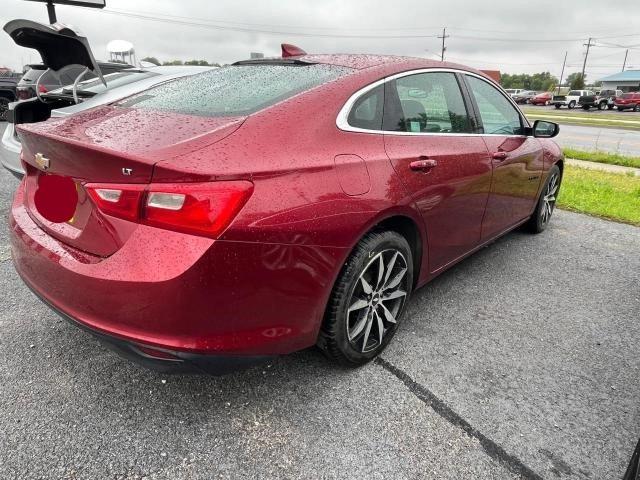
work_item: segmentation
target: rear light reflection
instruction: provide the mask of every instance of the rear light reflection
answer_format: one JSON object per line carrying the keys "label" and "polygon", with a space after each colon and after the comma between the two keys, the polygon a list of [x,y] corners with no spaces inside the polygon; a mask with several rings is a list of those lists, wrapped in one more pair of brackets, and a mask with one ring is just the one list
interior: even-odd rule
{"label": "rear light reflection", "polygon": [[128,220],[161,228],[216,238],[223,232],[247,201],[253,190],[253,183],[245,181],[230,181],[192,184],[154,184],[146,185],[124,184],[120,185],[110,184],[86,184],[85,188],[96,205],[103,213]]}

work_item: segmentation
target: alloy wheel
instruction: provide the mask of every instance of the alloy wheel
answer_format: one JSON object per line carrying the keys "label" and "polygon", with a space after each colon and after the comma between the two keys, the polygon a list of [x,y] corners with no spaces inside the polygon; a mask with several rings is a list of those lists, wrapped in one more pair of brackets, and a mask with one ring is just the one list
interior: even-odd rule
{"label": "alloy wheel", "polygon": [[541,211],[542,219],[542,223],[545,224],[549,221],[554,209],[556,201],[556,195],[558,190],[559,184],[559,173],[554,173],[550,179],[547,185],[543,198],[542,213]]}
{"label": "alloy wheel", "polygon": [[356,351],[364,353],[370,352],[381,346],[386,333],[395,325],[404,306],[409,289],[406,258],[401,252],[395,249],[388,249],[379,253],[370,260],[358,278],[354,286],[348,308],[346,325],[348,341]]}

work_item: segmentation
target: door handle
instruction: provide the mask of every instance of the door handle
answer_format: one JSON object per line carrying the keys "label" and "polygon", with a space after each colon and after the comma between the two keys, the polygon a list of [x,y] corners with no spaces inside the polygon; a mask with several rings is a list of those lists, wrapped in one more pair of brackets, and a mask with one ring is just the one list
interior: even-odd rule
{"label": "door handle", "polygon": [[428,171],[436,166],[437,166],[437,161],[433,159],[429,159],[424,157],[420,157],[420,159],[416,161],[412,161],[409,165],[410,169],[414,171]]}
{"label": "door handle", "polygon": [[492,154],[492,158],[496,160],[500,160],[502,161],[507,159],[508,157],[508,153],[504,151],[497,151]]}

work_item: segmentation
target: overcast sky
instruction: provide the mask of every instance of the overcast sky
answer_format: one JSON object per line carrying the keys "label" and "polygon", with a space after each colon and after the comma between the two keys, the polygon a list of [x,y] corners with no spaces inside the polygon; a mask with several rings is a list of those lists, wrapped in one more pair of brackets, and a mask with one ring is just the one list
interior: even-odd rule
{"label": "overcast sky", "polygon": [[[446,25],[448,33],[446,59],[480,68],[496,69],[509,73],[548,71],[559,77],[565,51],[569,51],[566,74],[581,70],[587,37],[594,37],[598,46],[592,47],[587,68],[587,80],[593,80],[621,70],[626,46],[631,46],[627,65],[640,69],[640,6],[637,0],[617,0],[614,7],[601,0],[540,0],[536,1],[496,0],[481,2],[473,0],[254,0],[108,0],[104,11],[57,5],[58,21],[76,26],[89,38],[95,58],[107,59],[106,43],[114,39],[130,40],[135,46],[138,58],[151,55],[163,60],[195,58],[224,63],[246,58],[254,51],[277,56],[281,42],[295,43],[310,53],[384,53],[439,58],[441,42],[437,37]],[[0,22],[21,18],[47,22],[45,4],[22,0],[0,0]],[[19,69],[22,64],[40,61],[37,52],[17,47],[3,31],[0,35],[0,64]],[[170,21],[159,21],[140,17],[162,17]]]}

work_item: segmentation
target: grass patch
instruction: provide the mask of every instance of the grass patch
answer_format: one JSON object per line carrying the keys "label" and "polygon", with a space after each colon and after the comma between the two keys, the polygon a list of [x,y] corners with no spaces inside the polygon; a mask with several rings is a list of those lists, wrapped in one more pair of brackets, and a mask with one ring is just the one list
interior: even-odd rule
{"label": "grass patch", "polygon": [[564,155],[568,158],[589,161],[600,163],[630,167],[640,168],[640,157],[635,157],[616,154],[600,151],[587,151],[570,148],[563,148]]}
{"label": "grass patch", "polygon": [[565,165],[563,179],[558,201],[558,206],[566,209],[598,216],[622,222],[640,226],[640,177],[584,169]]}

